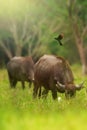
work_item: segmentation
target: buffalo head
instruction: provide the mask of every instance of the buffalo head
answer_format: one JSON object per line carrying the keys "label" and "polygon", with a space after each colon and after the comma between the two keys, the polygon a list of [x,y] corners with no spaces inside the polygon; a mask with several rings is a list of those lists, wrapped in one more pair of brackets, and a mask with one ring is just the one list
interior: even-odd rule
{"label": "buffalo head", "polygon": [[57,82],[56,86],[58,91],[64,93],[64,91],[67,98],[70,97],[71,97],[75,96],[76,90],[78,91],[82,89],[83,87],[84,89],[83,83],[84,85],[84,81],[78,85],[67,83],[69,84],[61,84],[61,83],[57,81]]}

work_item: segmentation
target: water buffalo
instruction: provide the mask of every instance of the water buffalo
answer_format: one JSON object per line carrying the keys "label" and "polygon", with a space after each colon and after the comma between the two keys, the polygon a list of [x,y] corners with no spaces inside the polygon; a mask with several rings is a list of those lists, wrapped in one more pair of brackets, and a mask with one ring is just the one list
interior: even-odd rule
{"label": "water buffalo", "polygon": [[39,96],[41,96],[41,87],[43,86],[45,88],[42,94],[42,95],[47,96],[47,95],[49,91],[50,90],[51,90],[53,99],[56,99],[57,97],[57,92],[64,93],[67,98],[70,97],[74,96],[76,92],[76,90],[81,90],[79,89],[83,88],[83,83],[79,84],[81,85],[75,85],[74,83],[74,79],[73,74],[72,72],[69,64],[64,58],[52,55],[45,55],[43,56],[39,59],[35,65],[34,80],[35,80],[34,83],[33,96],[36,97],[38,93],[39,90]]}
{"label": "water buffalo", "polygon": [[8,62],[7,66],[7,70],[10,83],[10,86],[14,88],[15,88],[15,87],[17,83],[17,81],[21,81],[23,90],[25,87],[25,81],[29,82],[30,84],[31,86],[31,84],[34,79],[34,63],[31,57],[29,56],[25,56],[27,57],[14,57]]}

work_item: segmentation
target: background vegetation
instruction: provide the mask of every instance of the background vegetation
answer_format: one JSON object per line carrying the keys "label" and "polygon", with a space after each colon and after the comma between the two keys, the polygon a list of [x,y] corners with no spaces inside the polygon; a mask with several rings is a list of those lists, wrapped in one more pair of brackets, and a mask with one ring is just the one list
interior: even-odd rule
{"label": "background vegetation", "polygon": [[[21,55],[31,55],[36,63],[36,61],[37,61],[40,56],[46,53],[50,54],[54,54],[63,56],[67,59],[68,59],[71,64],[78,63],[82,65],[83,74],[86,74],[87,64],[86,66],[87,58],[87,48],[86,44],[87,40],[87,10],[87,1],[85,0],[84,1],[78,0],[66,0],[68,1],[62,0],[34,0],[5,0],[0,0],[0,66],[2,66],[8,62],[10,58],[11,58],[16,55],[16,56]],[[54,40],[54,37],[58,36],[60,33],[64,33],[63,46],[64,47],[60,47],[58,43]]]}

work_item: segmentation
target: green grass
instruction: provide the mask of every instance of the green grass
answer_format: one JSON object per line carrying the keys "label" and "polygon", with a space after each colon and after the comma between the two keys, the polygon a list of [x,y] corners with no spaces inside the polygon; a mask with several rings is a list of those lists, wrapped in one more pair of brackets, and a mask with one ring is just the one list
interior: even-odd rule
{"label": "green grass", "polygon": [[[26,89],[24,90],[23,91],[20,83],[18,83],[16,89],[11,89],[9,86],[8,76],[6,71],[5,69],[1,70],[0,70],[0,130],[30,130],[28,129],[37,130],[58,130],[56,129],[63,130],[83,130],[81,129],[87,130],[87,123],[86,125],[87,119],[87,96],[86,89],[84,89],[81,91],[77,92],[76,97],[72,99],[68,100],[66,100],[64,94],[59,94],[61,93],[57,94],[62,97],[62,99],[59,103],[57,99],[55,102],[52,98],[51,94],[50,92],[46,100],[42,99],[35,99],[35,101],[32,97],[33,86],[29,90],[27,82],[26,84]],[[83,80],[85,80],[85,88],[87,84],[87,77],[82,77],[81,72],[80,73],[81,68],[79,66],[76,70],[76,66],[75,66],[71,69],[73,69],[76,83],[80,83]]]}

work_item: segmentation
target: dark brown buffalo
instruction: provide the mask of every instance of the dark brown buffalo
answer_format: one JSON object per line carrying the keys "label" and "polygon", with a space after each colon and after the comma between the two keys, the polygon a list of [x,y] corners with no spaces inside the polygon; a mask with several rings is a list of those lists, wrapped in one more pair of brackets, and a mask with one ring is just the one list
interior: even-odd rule
{"label": "dark brown buffalo", "polygon": [[42,85],[45,89],[42,94],[42,95],[46,95],[46,97],[49,91],[50,90],[51,90],[53,98],[54,99],[58,98],[57,97],[57,92],[63,93],[65,92],[66,97],[71,97],[75,95],[76,91],[77,90],[81,90],[79,89],[83,88],[83,83],[79,85],[75,85],[74,82],[74,78],[69,64],[64,58],[55,56],[53,55],[44,55],[44,57],[43,55],[35,65],[34,79],[35,81],[34,80],[34,85],[33,96],[36,97],[38,93],[38,90],[40,90],[39,92],[39,96],[41,96],[41,87]]}
{"label": "dark brown buffalo", "polygon": [[31,84],[34,79],[34,63],[31,57],[29,56],[26,57],[14,57],[8,62],[7,66],[7,70],[9,78],[10,84],[11,87],[15,87],[17,82],[17,81],[21,81],[23,90],[25,87],[25,81],[30,82],[30,86]]}

